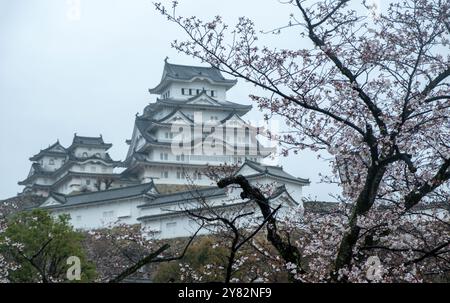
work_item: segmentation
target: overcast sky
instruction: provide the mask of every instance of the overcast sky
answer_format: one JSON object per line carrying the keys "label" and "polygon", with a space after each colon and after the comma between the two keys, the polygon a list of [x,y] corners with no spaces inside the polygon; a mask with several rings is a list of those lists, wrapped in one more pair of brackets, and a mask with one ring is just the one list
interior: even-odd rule
{"label": "overcast sky", "polygon": [[[97,136],[102,133],[104,140],[113,144],[110,154],[116,160],[123,160],[127,150],[125,140],[131,137],[135,114],[142,111],[149,102],[154,102],[157,96],[148,94],[148,88],[156,85],[160,80],[164,59],[167,55],[171,63],[199,65],[197,61],[178,53],[170,47],[171,40],[183,38],[181,30],[167,21],[155,11],[151,0],[80,0],[80,17],[69,13],[70,3],[75,1],[57,0],[0,0],[0,199],[10,197],[21,191],[18,181],[26,178],[31,164],[28,158],[58,140],[65,146],[70,145],[74,132],[86,136]],[[207,19],[219,14],[229,23],[235,23],[240,15],[252,18],[259,29],[268,30],[286,23],[289,15],[294,9],[275,0],[216,1],[212,0],[183,0],[178,11],[183,15],[196,15]],[[312,181],[311,186],[304,191],[306,195],[322,200],[330,200],[329,194],[339,192],[335,186],[319,184],[318,173],[329,173],[329,167],[311,152],[280,159],[285,170],[299,177],[308,178]],[[296,31],[289,31],[280,36],[269,35],[262,40],[267,44],[279,47],[301,47]],[[237,85],[228,92],[228,100],[244,104],[251,104],[247,95],[258,91],[252,86],[240,79]],[[262,118],[255,105],[254,110],[244,118],[250,119]]]}

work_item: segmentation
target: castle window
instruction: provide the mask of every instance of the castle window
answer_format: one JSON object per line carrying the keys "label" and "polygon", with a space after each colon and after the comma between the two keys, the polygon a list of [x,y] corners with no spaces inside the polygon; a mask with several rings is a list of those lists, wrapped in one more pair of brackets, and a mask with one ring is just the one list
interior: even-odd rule
{"label": "castle window", "polygon": [[49,165],[54,165],[55,164],[54,159],[50,159],[49,161]]}
{"label": "castle window", "polygon": [[192,95],[192,89],[189,89],[189,95]]}
{"label": "castle window", "polygon": [[90,185],[91,184],[90,179],[88,179],[85,181],[86,185]]}
{"label": "castle window", "polygon": [[177,161],[185,161],[185,155],[183,154],[179,155],[177,155],[176,158]]}
{"label": "castle window", "polygon": [[168,171],[161,171],[161,178],[166,178],[167,180],[168,176]]}
{"label": "castle window", "polygon": [[185,89],[183,87],[181,90],[182,95],[185,95]]}
{"label": "castle window", "polygon": [[177,179],[182,179],[182,174],[181,170],[177,170]]}
{"label": "castle window", "polygon": [[214,97],[215,95],[215,93],[212,89],[210,93],[211,97]]}
{"label": "castle window", "polygon": [[201,91],[200,89],[196,89],[196,94],[199,95]]}
{"label": "castle window", "polygon": [[175,228],[177,224],[177,222],[168,222],[167,224],[166,222],[166,227],[169,228]]}
{"label": "castle window", "polygon": [[170,94],[170,91],[168,91],[166,92],[162,95],[163,100],[164,99],[165,99],[169,98]]}

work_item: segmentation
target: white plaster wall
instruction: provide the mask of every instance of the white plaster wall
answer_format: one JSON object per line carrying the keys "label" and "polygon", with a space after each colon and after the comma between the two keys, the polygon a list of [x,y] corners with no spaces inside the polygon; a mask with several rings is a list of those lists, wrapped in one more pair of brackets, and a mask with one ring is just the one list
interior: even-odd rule
{"label": "white plaster wall", "polygon": [[[46,171],[54,171],[60,168],[65,162],[65,156],[63,157],[53,157],[45,156],[39,161],[38,161],[41,165],[42,168]],[[50,162],[52,159],[54,164],[52,165],[51,166]]]}
{"label": "white plaster wall", "polygon": [[[132,199],[119,201],[114,201],[102,204],[96,203],[92,203],[92,205],[86,204],[72,208],[58,209],[51,209],[52,214],[56,216],[60,214],[69,214],[71,218],[70,222],[74,228],[86,230],[104,228],[114,223],[133,224],[139,223],[136,219],[140,216],[140,209],[136,207],[145,202],[143,198],[140,197]],[[105,217],[103,213],[112,212],[112,215]]]}
{"label": "white plaster wall", "polygon": [[[195,170],[201,172],[205,167],[189,167],[184,164],[182,169],[181,166],[184,163],[180,161],[180,165],[178,167],[177,163],[169,164],[166,166],[148,166],[141,172],[139,176],[139,180],[143,183],[147,183],[152,179],[157,184],[189,184],[193,182],[198,185],[207,186],[215,184],[215,183],[202,173],[201,179],[195,179],[194,174]],[[168,179],[161,175],[161,172],[168,172]],[[177,176],[178,171],[180,172],[180,180]],[[185,174],[190,177],[186,179]]]}
{"label": "white plaster wall", "polygon": [[74,172],[89,173],[95,173],[99,174],[106,173],[104,174],[112,173],[114,169],[112,165],[106,165],[100,162],[94,163],[92,162],[94,161],[87,161],[89,162],[85,162],[79,163],[74,165],[70,170]]}
{"label": "white plaster wall", "polygon": [[[149,221],[141,225],[142,230],[144,234],[149,238],[162,239],[167,239],[181,237],[188,237],[194,234],[199,227],[198,223],[194,220],[186,216],[187,217],[175,217]],[[208,234],[208,230],[203,229],[197,234],[200,235]]]}
{"label": "white plaster wall", "polygon": [[[69,194],[75,191],[80,191],[84,189],[88,190],[89,191],[97,191],[97,189],[95,185],[96,184],[98,179],[97,177],[89,176],[83,176],[81,177],[72,177],[68,179],[64,182],[60,184],[56,190],[57,192],[65,194]],[[104,190],[105,186],[102,182],[102,186],[101,189]],[[89,180],[89,182],[86,181]]]}
{"label": "white plaster wall", "polygon": [[[214,85],[207,81],[196,80],[190,83],[173,83],[169,86],[168,90],[170,90],[170,98],[186,99],[192,97],[196,94],[196,89],[202,90],[204,87],[206,91],[207,89],[207,94],[210,95],[210,90],[214,90],[215,94],[214,98],[221,100],[226,100],[226,89],[220,86]],[[189,96],[190,95],[182,95],[181,88],[189,89],[193,89],[193,95]]]}
{"label": "white plaster wall", "polygon": [[102,157],[104,157],[106,153],[106,151],[105,150],[101,148],[91,147],[77,147],[74,149],[74,153],[76,157],[83,157],[83,153],[87,153],[88,157],[93,156],[96,154],[98,154]]}
{"label": "white plaster wall", "polygon": [[[182,237],[188,237],[194,234],[197,230],[199,226],[198,222],[193,218],[186,215],[182,216],[173,216],[143,220],[141,227],[145,235],[159,239],[164,239]],[[254,211],[254,214],[246,217],[241,218],[236,221],[236,224],[241,227],[253,228],[262,222],[262,217],[255,205],[249,204],[245,208],[241,213]],[[279,211],[279,216],[285,216],[292,213],[290,206],[282,204],[282,206]],[[207,234],[216,231],[216,228],[208,227],[203,229],[197,234]],[[230,218],[233,218],[236,214],[232,211],[234,213],[229,213]],[[278,205],[282,201],[277,201],[274,205]],[[225,216],[227,216],[225,211]]]}

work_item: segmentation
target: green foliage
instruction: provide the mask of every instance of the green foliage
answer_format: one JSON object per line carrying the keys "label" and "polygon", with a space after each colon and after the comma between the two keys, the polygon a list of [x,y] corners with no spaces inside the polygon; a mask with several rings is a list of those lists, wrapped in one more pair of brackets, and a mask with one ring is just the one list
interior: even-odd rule
{"label": "green foliage", "polygon": [[[162,283],[167,282],[225,282],[226,268],[228,264],[230,251],[230,239],[224,236],[214,235],[199,237],[188,249],[183,259],[167,263],[163,263],[158,266],[153,277],[153,281]],[[236,254],[234,270],[231,277],[240,282],[252,282],[258,279],[262,279],[262,281],[281,282],[287,282],[287,276],[286,272],[280,271],[275,271],[273,266],[280,268],[279,262],[258,252],[250,245],[244,245]],[[274,255],[273,248],[263,239],[265,238],[255,237],[269,256]]]}
{"label": "green foliage", "polygon": [[[183,273],[180,270],[181,266],[188,265],[190,269],[189,272],[208,273],[208,282],[223,282],[225,273],[223,267],[225,267],[227,263],[227,249],[223,247],[214,247],[215,240],[211,237],[202,237],[190,246],[182,260],[168,263],[164,263],[159,266],[154,277],[154,282],[194,282],[189,274],[184,274],[183,280],[181,277]],[[212,268],[211,268],[207,265],[212,265]]]}
{"label": "green foliage", "polygon": [[68,257],[75,256],[79,258],[81,262],[81,282],[92,281],[95,277],[95,269],[91,262],[88,262],[85,252],[82,246],[83,234],[74,230],[69,223],[70,216],[66,215],[62,215],[56,218],[52,216],[45,210],[35,209],[29,212],[20,212],[9,218],[7,227],[4,232],[0,235],[0,251],[9,261],[19,265],[17,269],[9,272],[9,279],[13,282],[46,282],[67,281],[67,272],[72,264],[67,264]]}

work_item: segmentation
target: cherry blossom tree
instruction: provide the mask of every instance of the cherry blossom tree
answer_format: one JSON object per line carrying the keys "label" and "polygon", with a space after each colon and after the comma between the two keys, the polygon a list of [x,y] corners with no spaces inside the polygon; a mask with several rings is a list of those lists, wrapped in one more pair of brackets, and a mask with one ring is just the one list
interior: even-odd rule
{"label": "cherry blossom tree", "polygon": [[98,282],[118,283],[130,278],[140,278],[149,279],[154,268],[149,268],[152,264],[169,262],[182,259],[195,238],[198,232],[194,232],[190,238],[171,242],[160,240],[159,241],[149,237],[150,231],[144,231],[137,225],[114,224],[106,228],[88,231],[84,245],[91,261],[95,263],[98,276]]}
{"label": "cherry blossom tree", "polygon": [[[258,36],[266,34],[258,32],[252,19],[241,17],[235,27],[230,27],[218,16],[206,22],[196,17],[185,17],[177,15],[178,1],[169,8],[157,3],[155,7],[161,14],[184,30],[187,41],[174,41],[172,45],[176,50],[210,64],[225,73],[243,79],[264,90],[262,94],[249,96],[267,116],[277,115],[283,118],[290,132],[282,135],[272,134],[284,148],[283,154],[298,153],[305,149],[327,152],[333,173],[325,179],[339,184],[343,191],[341,198],[346,206],[341,216],[326,219],[321,230],[330,233],[332,251],[328,251],[326,241],[310,241],[322,248],[328,265],[315,276],[315,280],[355,281],[367,276],[363,264],[370,262],[373,255],[392,265],[384,277],[392,277],[401,273],[399,280],[413,281],[422,279],[419,273],[434,270],[440,273],[449,272],[449,218],[443,212],[414,214],[421,205],[441,205],[448,210],[450,169],[450,59],[449,48],[450,26],[450,2],[438,0],[406,0],[392,3],[375,18],[370,18],[365,0],[359,6],[347,0],[304,1],[296,0],[285,3],[293,7],[287,25],[275,25],[271,33],[282,35],[289,31],[298,41],[299,48],[281,49],[260,44]],[[301,243],[302,247],[286,246],[293,254],[283,256],[283,250],[277,250],[291,267],[299,268],[307,245]],[[431,270],[426,262],[435,264]],[[300,275],[305,275],[303,267]]]}
{"label": "cherry blossom tree", "polygon": [[[8,261],[2,253],[0,251],[0,283],[4,283],[9,282],[8,276],[10,271],[14,270],[15,266],[14,262]],[[11,208],[13,209],[17,206],[6,203],[1,203],[0,206],[0,234],[4,233],[4,232],[7,227],[6,215],[9,213]]]}

